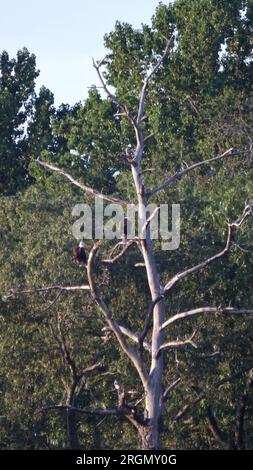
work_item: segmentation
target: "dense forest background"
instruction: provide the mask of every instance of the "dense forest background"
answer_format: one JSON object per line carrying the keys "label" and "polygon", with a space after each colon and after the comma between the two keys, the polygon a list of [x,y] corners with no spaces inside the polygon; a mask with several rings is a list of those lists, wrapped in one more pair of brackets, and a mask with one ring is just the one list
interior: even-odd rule
{"label": "dense forest background", "polygon": [[[103,192],[134,200],[134,191],[129,174],[129,168],[119,156],[134,137],[128,122],[116,115],[118,108],[101,94],[99,88],[92,87],[85,102],[55,107],[53,93],[45,87],[35,92],[37,73],[35,56],[24,47],[13,59],[4,50],[0,56],[0,257],[1,263],[0,296],[0,449],[64,449],[70,447],[66,411],[39,412],[43,406],[68,401],[72,378],[66,351],[80,373],[84,371],[76,401],[78,407],[113,408],[118,402],[113,380],[120,378],[134,403],[141,398],[136,376],[114,338],[104,333],[102,320],[88,296],[82,293],[42,292],[12,295],[10,289],[28,289],[50,285],[77,285],[83,283],[86,273],[73,262],[72,209],[77,202],[93,203],[93,199],[65,182],[62,178],[39,167],[36,162],[38,155],[68,171],[79,180]],[[105,36],[106,56],[106,78],[119,98],[133,110],[136,106],[141,82],[147,69],[154,64],[164,47],[164,39],[176,33],[175,49],[165,59],[149,89],[145,125],[147,132],[153,134],[145,150],[144,169],[156,169],[145,173],[146,186],[153,188],[182,167],[220,154],[232,147],[237,151],[237,156],[197,170],[153,198],[156,203],[181,203],[181,245],[177,251],[162,251],[155,245],[156,257],[163,277],[198,262],[201,256],[212,255],[224,246],[228,221],[238,218],[247,196],[253,198],[253,0],[177,0],[172,4],[160,4],[153,16],[151,25],[135,31],[130,24],[116,23],[114,31]],[[216,314],[191,320],[198,329],[198,351],[186,349],[166,356],[166,385],[181,377],[180,386],[172,391],[162,426],[162,444],[164,448],[187,449],[221,449],[228,445],[253,449],[253,420],[252,397],[253,343],[252,317],[243,315],[234,317]],[[218,304],[238,307],[253,306],[253,263],[252,220],[239,231],[232,253],[215,265],[183,281],[166,302],[167,311],[173,313],[190,309],[194,305]],[[98,274],[103,291],[118,320],[139,329],[147,308],[147,285],[144,269],[133,267],[140,259],[138,252],[132,252],[113,267],[100,267]],[[77,414],[75,418],[79,447],[93,449],[128,449],[138,447],[137,436],[130,424],[117,416],[104,418]],[[244,405],[244,430],[242,442],[235,441],[238,430],[237,416]],[[174,325],[174,336],[188,334],[189,324]],[[99,365],[93,374],[92,365]]]}

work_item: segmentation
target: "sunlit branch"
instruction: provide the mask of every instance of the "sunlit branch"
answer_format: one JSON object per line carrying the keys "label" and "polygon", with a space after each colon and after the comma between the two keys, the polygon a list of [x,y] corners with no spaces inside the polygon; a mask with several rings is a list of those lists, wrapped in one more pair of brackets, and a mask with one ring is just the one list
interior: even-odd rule
{"label": "sunlit branch", "polygon": [[177,314],[168,319],[167,321],[163,323],[162,328],[163,330],[171,324],[179,320],[203,314],[214,314],[218,313],[221,314],[240,315],[245,314],[252,315],[253,313],[253,308],[243,308],[239,309],[232,307],[224,307],[226,308],[218,307],[200,307],[202,308],[198,308],[183,312]]}
{"label": "sunlit branch", "polygon": [[178,180],[189,173],[190,172],[202,166],[211,164],[212,163],[220,160],[227,157],[235,157],[239,156],[244,153],[249,153],[245,151],[234,151],[233,153],[233,148],[230,148],[221,155],[202,161],[194,164],[176,173],[168,179],[158,187],[147,192],[147,196],[149,197],[163,190],[164,189],[176,180]]}
{"label": "sunlit branch", "polygon": [[84,191],[93,195],[101,199],[106,200],[112,202],[116,204],[125,205],[126,205],[130,202],[122,200],[113,196],[104,194],[79,182],[76,180],[68,173],[64,170],[52,164],[43,161],[38,158],[37,160],[36,160],[38,164],[47,168],[62,175],[66,178],[74,185],[78,187]]}
{"label": "sunlit branch", "polygon": [[90,291],[90,289],[89,285],[72,286],[52,285],[53,286],[41,287],[36,287],[28,289],[19,290],[17,289],[13,289],[13,288],[8,291],[8,296],[13,296],[26,294],[30,294],[42,292],[46,292],[50,291],[59,290],[62,292],[67,292],[86,291]]}
{"label": "sunlit branch", "polygon": [[143,238],[144,235],[144,239],[145,238],[144,234],[149,226],[151,222],[156,215],[160,210],[160,207],[157,207],[150,216],[145,222],[143,226],[141,231],[141,235],[140,238]]}

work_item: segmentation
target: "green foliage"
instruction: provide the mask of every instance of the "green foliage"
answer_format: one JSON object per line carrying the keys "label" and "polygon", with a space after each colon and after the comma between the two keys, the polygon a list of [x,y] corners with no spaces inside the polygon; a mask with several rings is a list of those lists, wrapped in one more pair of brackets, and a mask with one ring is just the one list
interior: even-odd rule
{"label": "green foliage", "polygon": [[[72,260],[71,211],[76,202],[93,203],[92,199],[65,184],[60,177],[45,172],[35,161],[38,155],[64,168],[81,181],[106,193],[116,194],[135,202],[129,167],[120,156],[134,137],[128,122],[118,114],[118,108],[92,88],[86,101],[71,107],[65,104],[55,110],[52,92],[43,86],[37,96],[33,90],[37,74],[34,56],[24,49],[12,61],[6,52],[1,54],[0,103],[0,189],[2,193],[0,215],[1,276],[0,327],[0,394],[1,448],[65,448],[69,447],[65,412],[36,413],[40,407],[66,401],[71,374],[62,357],[55,333],[59,321],[70,352],[80,371],[99,360],[105,371],[84,381],[76,406],[115,407],[118,400],[112,382],[119,377],[128,392],[135,391],[128,401],[135,402],[142,399],[142,388],[129,362],[115,340],[103,336],[103,320],[86,293],[67,294],[53,292],[6,297],[9,289],[61,284],[72,285],[87,281],[84,273]],[[105,62],[105,75],[118,97],[126,103],[134,114],[144,75],[160,56],[166,40],[175,32],[175,47],[150,83],[144,127],[146,135],[155,134],[146,144],[143,169],[156,169],[143,175],[147,189],[155,187],[183,166],[220,154],[232,146],[239,155],[203,168],[187,176],[153,198],[152,202],[181,204],[181,248],[173,252],[161,252],[159,242],[155,243],[155,254],[163,280],[223,249],[226,241],[227,220],[234,220],[241,214],[245,199],[253,196],[252,171],[252,42],[253,12],[252,1],[177,0],[170,4],[160,4],[153,17],[151,26],[144,25],[137,31],[130,24],[116,22],[114,31],[104,38],[108,53]],[[233,436],[236,410],[245,390],[247,375],[242,373],[236,379],[217,386],[218,381],[251,367],[253,332],[250,317],[230,317],[218,313],[212,316],[204,315],[186,322],[177,323],[165,334],[168,340],[187,337],[196,329],[197,352],[188,347],[177,353],[167,352],[164,388],[180,377],[181,385],[172,391],[163,423],[163,447],[168,448],[221,448],[206,425],[207,408],[210,404],[226,436]],[[244,307],[253,305],[252,220],[239,231],[230,256],[181,282],[166,301],[167,315],[204,305]],[[104,245],[97,264],[98,282],[118,322],[140,332],[148,309],[149,295],[145,271],[133,265],[140,260],[140,253],[133,249],[117,264],[107,267],[100,262],[111,247],[109,243]],[[80,415],[78,419],[78,437],[83,448],[108,449],[129,449],[138,447],[136,436],[130,425],[113,417],[105,419]],[[253,448],[252,406],[248,403],[245,424],[246,448]],[[174,418],[186,405],[194,403],[201,392],[205,396],[180,419]],[[141,400],[137,409],[142,411]]]}
{"label": "green foliage", "polygon": [[0,163],[0,194],[13,194],[21,187],[25,185],[29,182],[28,167],[28,161],[26,153],[26,126],[32,113],[35,81],[35,79],[38,75],[36,68],[35,56],[25,48],[17,52],[17,59],[10,59],[8,54],[5,50],[0,56]]}

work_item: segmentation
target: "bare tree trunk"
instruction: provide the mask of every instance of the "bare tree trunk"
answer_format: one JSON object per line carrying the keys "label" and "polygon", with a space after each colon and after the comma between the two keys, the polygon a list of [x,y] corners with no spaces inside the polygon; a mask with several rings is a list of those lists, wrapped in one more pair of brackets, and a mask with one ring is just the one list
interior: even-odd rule
{"label": "bare tree trunk", "polygon": [[72,410],[67,410],[67,432],[68,436],[69,446],[71,450],[78,450],[80,449],[80,445],[78,437],[77,428],[76,412]]}
{"label": "bare tree trunk", "polygon": [[144,426],[139,429],[140,444],[141,450],[154,450],[158,449],[158,433],[155,429],[154,426]]}
{"label": "bare tree trunk", "polygon": [[142,440],[143,445],[148,447],[141,447],[144,449],[159,449],[160,445],[159,438],[159,432],[160,410],[160,386],[161,380],[158,381],[158,387],[152,387],[148,392],[146,400],[146,408],[145,413],[148,417],[146,421],[147,425],[142,429],[141,435],[143,439]]}
{"label": "bare tree trunk", "polygon": [[[165,319],[164,310],[164,302],[162,298],[154,307],[153,314],[152,349],[151,352],[152,356],[148,384],[146,392],[145,409],[145,417],[147,424],[141,431],[142,449],[159,449],[159,422],[161,413],[162,395],[162,382],[164,366],[163,353],[159,351],[164,341],[164,334],[162,328]],[[150,226],[146,227],[146,238],[141,241],[142,251],[146,269],[148,282],[152,300],[154,302],[161,297],[163,291],[155,259],[153,253],[152,243],[150,235]],[[147,216],[146,212],[147,202],[143,185],[140,174],[140,167],[132,167],[132,172],[138,198],[138,206],[139,218],[144,225]],[[144,149],[139,149],[141,155]]]}

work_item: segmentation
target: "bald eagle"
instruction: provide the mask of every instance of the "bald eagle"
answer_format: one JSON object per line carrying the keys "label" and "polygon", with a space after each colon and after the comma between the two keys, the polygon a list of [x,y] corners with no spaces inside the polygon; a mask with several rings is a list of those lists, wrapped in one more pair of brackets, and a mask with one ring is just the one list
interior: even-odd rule
{"label": "bald eagle", "polygon": [[115,380],[114,383],[115,390],[117,391],[118,397],[118,407],[120,408],[125,406],[126,404],[126,397],[125,388],[119,384],[117,380]]}
{"label": "bald eagle", "polygon": [[83,241],[79,241],[81,242],[76,246],[75,245],[73,252],[74,250],[74,256],[79,265],[85,266],[87,261],[87,259],[85,249],[85,245]]}

